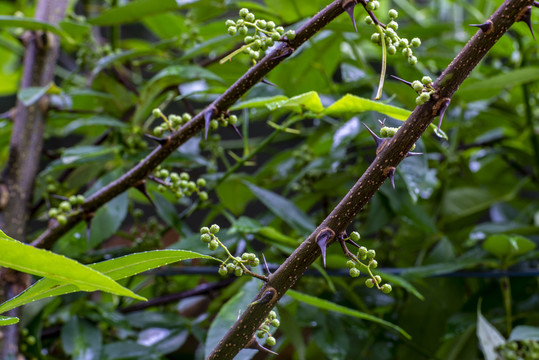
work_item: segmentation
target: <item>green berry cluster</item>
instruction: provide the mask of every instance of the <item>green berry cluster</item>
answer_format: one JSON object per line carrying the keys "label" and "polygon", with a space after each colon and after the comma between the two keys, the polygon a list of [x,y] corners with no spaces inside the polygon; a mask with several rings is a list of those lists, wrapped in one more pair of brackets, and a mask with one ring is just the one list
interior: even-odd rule
{"label": "green berry cluster", "polygon": [[192,17],[191,13],[188,13],[186,18],[184,24],[187,30],[187,31],[183,32],[179,38],[179,48],[184,48],[190,47],[194,45],[203,41],[202,37],[199,33],[199,29],[196,25]]}
{"label": "green berry cluster", "polygon": [[532,360],[539,359],[539,341],[530,339],[518,341],[509,341],[502,345],[496,348],[497,353],[501,356],[499,357],[506,360]]}
{"label": "green berry cluster", "polygon": [[209,245],[208,246],[209,250],[214,251],[220,246],[224,249],[228,256],[226,260],[220,265],[218,272],[221,276],[225,276],[230,273],[232,273],[236,276],[241,276],[245,273],[252,274],[246,266],[259,266],[260,260],[252,253],[243,253],[241,257],[234,257],[223,243],[219,239],[216,235],[220,230],[220,227],[216,224],[214,224],[209,227],[203,227],[200,229],[201,241]]}
{"label": "green berry cluster", "polygon": [[157,118],[162,118],[163,122],[154,128],[153,133],[154,135],[159,137],[163,135],[165,132],[169,131],[171,132],[176,131],[181,128],[181,127],[192,119],[191,115],[187,113],[180,115],[176,115],[172,114],[167,117],[164,115],[160,109],[157,108],[152,111],[153,116]]}
{"label": "green berry cluster", "polygon": [[280,322],[277,318],[276,312],[271,310],[268,316],[258,329],[256,333],[256,336],[261,339],[267,336],[266,341],[267,346],[275,346],[276,340],[270,332],[270,325],[276,328],[280,326]]}
{"label": "green berry cluster", "polygon": [[236,115],[228,115],[224,113],[222,113],[219,118],[213,119],[210,122],[210,129],[213,130],[217,130],[220,126],[225,127],[229,125],[234,125],[237,123],[238,119]]}
{"label": "green berry cluster", "polygon": [[51,207],[48,212],[49,218],[55,218],[59,224],[64,225],[67,223],[67,216],[72,212],[74,208],[79,207],[84,204],[85,198],[83,195],[73,195],[68,198],[60,202],[57,207]]}
{"label": "green berry cluster", "polygon": [[[382,285],[382,280],[380,275],[374,275],[370,270],[378,267],[378,263],[375,259],[376,253],[374,249],[368,249],[363,246],[359,247],[357,255],[350,254],[351,260],[347,260],[346,266],[349,270],[350,277],[357,278],[361,274],[360,270],[361,268],[365,269],[369,277],[365,282],[365,285],[370,288],[376,286],[378,289],[387,294],[392,291],[391,285],[387,283]],[[351,240],[355,242],[360,240],[360,234],[355,231],[351,233],[349,237],[343,240]],[[366,264],[362,261],[369,260]]]}
{"label": "green berry cluster", "polygon": [[[288,40],[293,40],[296,35],[294,30],[290,30],[285,33],[285,29],[281,26],[276,26],[275,22],[261,19],[256,19],[254,14],[250,12],[248,8],[242,8],[239,12],[240,19],[235,21],[230,19],[226,20],[225,24],[229,35],[233,36],[237,34],[244,36],[244,41],[245,45],[222,60],[221,63],[227,61],[237,54],[241,52],[248,54],[254,63],[263,56],[263,51],[274,45],[274,42],[280,40],[284,34]],[[248,35],[249,27],[253,28],[255,33]]]}
{"label": "green berry cluster", "polygon": [[208,198],[208,192],[200,190],[206,186],[206,180],[203,178],[199,178],[195,181],[190,180],[189,174],[185,172],[178,173],[176,172],[172,172],[159,166],[158,166],[154,172],[155,176],[159,179],[158,192],[164,192],[170,190],[179,199],[185,196],[190,196],[196,192],[201,201],[206,201]]}
{"label": "green berry cluster", "polygon": [[47,184],[47,188],[46,188],[48,193],[54,193],[58,192],[58,191],[61,186],[60,184],[53,176],[49,175],[45,178]]}
{"label": "green berry cluster", "polygon": [[153,216],[148,217],[143,217],[144,213],[141,209],[134,209],[132,214],[136,224],[130,229],[129,233],[133,242],[133,246],[139,251],[144,251],[163,247],[162,246],[162,235],[166,230],[165,226],[159,222],[157,218]]}
{"label": "green berry cluster", "polygon": [[[376,26],[377,30],[371,36],[371,41],[380,46],[382,46],[382,37],[385,41],[385,45],[387,46],[387,52],[389,55],[393,55],[399,52],[408,59],[408,61],[411,65],[415,65],[418,62],[417,57],[414,56],[412,48],[421,46],[421,40],[418,38],[409,39],[400,37],[397,32],[399,26],[396,20],[398,16],[398,12],[394,9],[390,9],[388,13],[390,21],[385,28],[376,25],[370,15],[365,18],[365,22],[370,25]],[[367,9],[373,11],[379,8],[379,1],[370,1],[367,5]]]}
{"label": "green berry cluster", "polygon": [[135,126],[126,129],[121,132],[121,138],[123,142],[125,151],[128,154],[132,155],[138,153],[139,151],[146,150],[148,146],[147,142],[143,140],[142,136],[142,130],[139,126]]}
{"label": "green berry cluster", "polygon": [[[384,125],[383,126],[383,122],[382,122],[382,126],[380,130],[380,137],[385,138],[390,138],[394,136],[399,129],[401,127],[388,127]],[[416,146],[414,143],[410,151],[414,151],[416,147]]]}
{"label": "green berry cluster", "polygon": [[423,76],[422,81],[416,80],[411,83],[411,86],[418,95],[416,99],[416,105],[422,105],[430,100],[430,96],[435,92],[435,90],[432,85],[433,83],[432,79],[428,76]]}

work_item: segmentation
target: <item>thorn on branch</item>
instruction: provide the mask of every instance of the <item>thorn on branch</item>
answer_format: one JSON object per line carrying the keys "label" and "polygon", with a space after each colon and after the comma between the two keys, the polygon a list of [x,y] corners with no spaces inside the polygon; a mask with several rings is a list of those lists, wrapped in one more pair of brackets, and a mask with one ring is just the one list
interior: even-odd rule
{"label": "thorn on branch", "polygon": [[168,137],[164,138],[155,137],[155,136],[148,134],[144,134],[144,138],[145,137],[155,142],[160,145],[165,145],[169,140],[169,138]]}
{"label": "thorn on branch", "polygon": [[354,15],[354,10],[357,3],[355,0],[347,0],[349,1],[345,1],[342,6],[343,8],[348,14],[349,15],[354,27],[356,32],[358,32],[357,27],[357,26]]}
{"label": "thorn on branch", "polygon": [[92,220],[94,216],[94,213],[89,213],[91,214],[86,214],[84,215],[84,219],[86,223],[86,236],[87,244],[88,246],[90,242],[91,230],[91,226]]}
{"label": "thorn on branch", "polygon": [[210,122],[213,116],[217,113],[217,109],[213,106],[211,106],[211,108],[204,113],[205,127],[205,140],[207,140],[210,126]]}
{"label": "thorn on branch", "polygon": [[525,8],[522,14],[518,20],[518,21],[526,23],[528,27],[529,28],[533,38],[535,41],[535,38],[532,26],[531,17],[531,5]]}
{"label": "thorn on branch", "polygon": [[157,208],[155,205],[155,204],[149,195],[149,194],[146,187],[146,180],[144,179],[134,186],[134,187],[147,198],[154,208],[158,209]]}
{"label": "thorn on branch", "polygon": [[493,24],[491,20],[488,20],[482,24],[470,24],[470,26],[475,27],[479,27],[485,35],[493,31]]}
{"label": "thorn on branch", "polygon": [[263,83],[274,87],[278,87],[278,86],[271,82],[263,78],[261,81]]}
{"label": "thorn on branch", "polygon": [[320,248],[322,255],[323,263],[325,269],[326,266],[326,250],[328,246],[330,241],[332,240],[335,235],[335,233],[332,229],[328,228],[323,228],[317,235],[315,240],[317,244]]}
{"label": "thorn on branch", "polygon": [[413,88],[411,82],[405,80],[393,75],[391,75],[389,76],[409,86]]}
{"label": "thorn on branch", "polygon": [[259,344],[255,336],[252,337],[252,338],[246,346],[245,348],[251,349],[255,349],[261,351],[269,353],[276,355],[278,355],[278,353],[272,351]]}
{"label": "thorn on branch", "polygon": [[393,189],[395,189],[395,184],[394,179],[395,169],[396,171],[395,167],[389,166],[391,167],[387,167],[383,170],[383,174],[389,177],[392,185]]}
{"label": "thorn on branch", "polygon": [[444,115],[450,103],[450,98],[445,98],[441,100],[441,101],[438,112],[439,118],[438,131],[440,130]]}
{"label": "thorn on branch", "polygon": [[262,252],[262,256],[264,263],[264,268],[268,277],[272,274],[269,268],[265,257],[263,253]]}
{"label": "thorn on branch", "polygon": [[362,123],[364,126],[369,132],[375,141],[377,148],[376,154],[377,153],[378,155],[379,151],[383,148],[383,145],[387,139],[384,139],[377,136],[366,124],[362,122]]}
{"label": "thorn on branch", "polygon": [[287,48],[283,53],[272,58],[271,60],[276,60],[288,57],[289,56],[293,53],[293,50],[291,48]]}
{"label": "thorn on branch", "polygon": [[539,1],[534,1],[533,6],[534,6],[538,8],[539,8]]}
{"label": "thorn on branch", "polygon": [[243,137],[241,133],[238,128],[234,125],[231,125],[236,134],[241,138],[239,139],[243,139]]}

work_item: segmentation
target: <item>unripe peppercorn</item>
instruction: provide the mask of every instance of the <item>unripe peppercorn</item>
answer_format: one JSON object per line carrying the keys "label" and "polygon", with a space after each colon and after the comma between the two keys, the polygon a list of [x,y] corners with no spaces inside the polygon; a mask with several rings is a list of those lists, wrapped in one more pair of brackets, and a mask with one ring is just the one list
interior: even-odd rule
{"label": "unripe peppercorn", "polygon": [[257,258],[256,258],[252,260],[251,259],[250,264],[252,266],[258,266],[260,262],[261,261]]}
{"label": "unripe peppercorn", "polygon": [[380,275],[375,275],[374,277],[377,283],[380,284],[382,280]]}
{"label": "unripe peppercorn", "polygon": [[157,117],[161,117],[163,114],[161,110],[157,108],[155,108],[154,110],[153,108],[152,114],[153,116],[157,118]]}
{"label": "unripe peppercorn", "polygon": [[380,43],[381,40],[380,35],[379,33],[373,33],[371,36],[371,41],[374,43]]}
{"label": "unripe peppercorn", "polygon": [[205,243],[210,243],[212,240],[212,238],[210,234],[206,233],[201,235],[201,241]]}
{"label": "unripe peppercorn", "polygon": [[247,8],[244,8],[240,9],[239,13],[240,17],[244,18],[249,14],[249,10]]}
{"label": "unripe peppercorn", "polygon": [[238,119],[236,115],[230,115],[229,120],[228,120],[231,125],[233,125],[237,123]]}
{"label": "unripe peppercorn", "polygon": [[266,344],[269,346],[274,346],[276,343],[276,341],[274,337],[273,336],[269,336],[266,340]]}
{"label": "unripe peppercorn", "polygon": [[239,277],[243,275],[243,269],[239,266],[236,267],[234,272],[235,276]]}
{"label": "unripe peppercorn", "polygon": [[72,207],[69,201],[62,201],[59,205],[59,209],[63,212],[68,212],[72,210]]}
{"label": "unripe peppercorn", "polygon": [[248,44],[254,41],[254,38],[251,36],[247,36],[244,38],[244,42],[247,44]]}
{"label": "unripe peppercorn", "polygon": [[392,20],[397,18],[398,16],[398,11],[394,9],[390,9],[388,13],[389,16]]}
{"label": "unripe peppercorn", "polygon": [[386,284],[382,285],[382,292],[386,294],[389,294],[392,290],[392,288],[390,284]]}
{"label": "unripe peppercorn", "polygon": [[61,225],[65,225],[67,222],[67,217],[65,215],[61,214],[56,217],[56,218],[59,224]]}
{"label": "unripe peppercorn", "polygon": [[375,251],[376,250],[371,249],[367,251],[367,257],[370,259],[374,258],[376,254]]}
{"label": "unripe peppercorn", "polygon": [[373,280],[372,279],[368,279],[365,281],[365,285],[369,288],[373,288],[375,284]]}
{"label": "unripe peppercorn", "polygon": [[49,208],[48,215],[51,219],[52,218],[56,217],[59,213],[58,209],[56,208],[51,208],[50,210]]}
{"label": "unripe peppercorn", "polygon": [[351,268],[350,270],[349,268],[349,273],[351,277],[356,278],[354,277],[359,277],[360,273],[360,271],[356,268]]}
{"label": "unripe peppercorn", "polygon": [[276,316],[276,312],[272,310],[268,315],[268,318],[273,319],[275,319],[277,315]]}
{"label": "unripe peppercorn", "polygon": [[430,100],[430,94],[426,92],[424,92],[419,95],[419,96],[423,102],[428,102],[426,101]]}
{"label": "unripe peppercorn", "polygon": [[280,321],[277,319],[273,319],[270,324],[274,327],[279,327],[280,325]]}
{"label": "unripe peppercorn", "polygon": [[421,40],[418,38],[413,38],[411,41],[411,46],[415,47],[419,47],[421,44]]}
{"label": "unripe peppercorn", "polygon": [[232,20],[228,19],[227,21],[226,19],[225,25],[228,27],[236,25],[234,24],[236,23]]}
{"label": "unripe peppercorn", "polygon": [[213,234],[215,234],[219,232],[220,228],[217,224],[212,224],[210,228],[210,232]]}
{"label": "unripe peppercorn", "polygon": [[374,21],[373,20],[370,16],[366,16],[364,20],[366,24],[370,25],[374,25]]}
{"label": "unripe peppercorn", "polygon": [[214,239],[213,241],[212,239],[208,245],[209,250],[213,251],[217,249],[219,245],[217,241]]}
{"label": "unripe peppercorn", "polygon": [[397,29],[398,31],[398,23],[394,21],[392,21],[387,24],[387,27],[392,29],[396,31]]}
{"label": "unripe peppercorn", "polygon": [[426,85],[427,85],[433,82],[431,78],[428,76],[423,76],[421,82]]}
{"label": "unripe peppercorn", "polygon": [[287,30],[286,36],[288,40],[292,40],[295,39],[296,35],[295,31],[293,30],[289,30],[288,32]]}
{"label": "unripe peppercorn", "polygon": [[370,267],[374,269],[378,267],[378,263],[377,261],[373,259],[372,261],[371,259],[370,266]]}
{"label": "unripe peppercorn", "polygon": [[248,30],[249,29],[245,26],[241,26],[239,27],[238,28],[238,33],[243,36],[245,36],[247,34]]}
{"label": "unripe peppercorn", "polygon": [[408,59],[408,61],[410,65],[414,65],[417,64],[417,57],[413,56],[410,56]]}
{"label": "unripe peppercorn", "polygon": [[201,191],[198,196],[201,201],[205,201],[208,200],[208,196],[207,192],[203,191]]}
{"label": "unripe peppercorn", "polygon": [[395,46],[391,45],[387,48],[387,51],[389,55],[393,55],[395,54],[397,50]]}
{"label": "unripe peppercorn", "polygon": [[228,27],[227,31],[229,35],[235,35],[237,31],[237,27],[233,26],[229,26],[231,27]]}
{"label": "unripe peppercorn", "polygon": [[255,15],[253,13],[249,13],[245,16],[245,20],[249,22],[253,22],[255,19]]}
{"label": "unripe peppercorn", "polygon": [[417,92],[418,92],[422,91],[424,87],[422,83],[418,80],[416,80],[412,82],[412,88]]}
{"label": "unripe peppercorn", "polygon": [[360,239],[360,234],[357,232],[355,231],[350,234],[350,239],[353,241],[359,241]]}
{"label": "unripe peppercorn", "polygon": [[349,269],[355,268],[355,262],[351,260],[348,260],[346,264],[346,267]]}
{"label": "unripe peppercorn", "polygon": [[235,271],[236,265],[233,263],[229,263],[226,265],[228,273],[231,273]]}
{"label": "unripe peppercorn", "polygon": [[226,276],[228,272],[226,268],[227,267],[222,265],[220,266],[218,271],[219,275],[224,276]]}

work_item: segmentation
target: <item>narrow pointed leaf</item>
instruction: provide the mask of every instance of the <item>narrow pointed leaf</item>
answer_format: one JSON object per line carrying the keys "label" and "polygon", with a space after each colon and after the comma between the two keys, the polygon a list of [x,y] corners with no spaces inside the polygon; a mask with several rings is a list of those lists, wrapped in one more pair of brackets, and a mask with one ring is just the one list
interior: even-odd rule
{"label": "narrow pointed leaf", "polygon": [[[111,279],[116,280],[135,275],[145,271],[179,261],[198,258],[217,260],[219,259],[189,251],[179,250],[156,250],[154,251],[142,252],[133,254],[110,260],[88,265],[88,267],[110,277]],[[44,278],[33,285],[16,297],[0,305],[0,314],[9,310],[40,299],[80,291],[76,286],[47,278]]]}
{"label": "narrow pointed leaf", "polygon": [[52,279],[66,283],[70,283],[80,290],[89,291],[94,291],[99,290],[108,292],[119,295],[131,297],[142,300],[146,300],[142,297],[137,295],[130,290],[120,285],[109,277],[97,271],[64,256],[53,253],[49,251],[35,248],[13,239],[0,231],[0,247],[3,251],[0,255],[0,265],[23,272]]}
{"label": "narrow pointed leaf", "polygon": [[411,336],[401,328],[396,325],[371,315],[333,303],[332,302],[315,297],[297,292],[293,290],[288,290],[286,294],[296,300],[322,309],[336,312],[357,318],[374,322],[390,328],[398,332],[406,338],[411,340]]}
{"label": "narrow pointed leaf", "polygon": [[15,324],[19,322],[19,318],[15,317],[0,316],[0,326],[5,326]]}

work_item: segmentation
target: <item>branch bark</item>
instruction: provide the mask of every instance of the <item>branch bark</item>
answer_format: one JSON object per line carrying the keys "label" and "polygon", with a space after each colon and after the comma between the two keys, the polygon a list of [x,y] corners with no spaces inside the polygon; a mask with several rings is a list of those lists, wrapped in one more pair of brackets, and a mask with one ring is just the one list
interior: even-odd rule
{"label": "branch bark", "polygon": [[137,165],[122,176],[88,198],[82,206],[83,211],[69,216],[65,225],[55,224],[40,235],[31,245],[43,248],[50,248],[56,240],[82,220],[86,214],[94,212],[101,206],[120,194],[139,183],[144,179],[161,163],[180,146],[204,128],[204,113],[213,110],[215,116],[224,112],[251,88],[260,81],[274,68],[288,57],[300,46],[344,11],[343,6],[348,4],[351,0],[335,0],[296,31],[296,38],[291,41],[283,42],[261,60],[239,79],[223,94],[179,130],[170,136],[165,144],[159,146]]}
{"label": "branch bark", "polygon": [[[25,240],[27,222],[36,174],[39,166],[47,108],[47,98],[43,97],[39,102],[26,107],[22,102],[18,101],[15,112],[14,123],[10,144],[8,162],[3,172],[0,188],[0,199],[6,199],[1,203],[0,228],[7,234],[21,241]],[[23,39],[26,45],[26,50],[23,62],[23,73],[20,88],[37,87],[45,86],[53,80],[55,67],[59,50],[59,41],[57,37],[49,33],[37,32],[26,32]],[[40,0],[36,6],[35,19],[56,24],[64,17],[69,0]],[[8,299],[17,295],[29,285],[29,276],[9,269],[3,269],[0,273],[0,281],[6,290],[0,296]],[[6,358],[10,355],[17,354],[18,345],[18,327],[14,326],[2,327],[2,341],[1,348],[2,358]],[[15,308],[6,315],[13,316],[18,316]]]}
{"label": "branch bark", "polygon": [[[251,304],[226,334],[207,359],[233,359],[235,355],[252,341],[254,333],[280,299],[295,283],[315,260],[322,254],[315,240],[319,234],[330,229],[337,235],[343,232],[372,197],[387,178],[389,169],[394,168],[405,158],[409,150],[439,113],[443,105],[449,101],[462,83],[481,60],[513,23],[519,20],[523,12],[532,4],[534,0],[506,0],[488,20],[492,25],[485,31],[479,30],[440,76],[434,84],[436,92],[426,104],[417,107],[396,134],[385,142],[374,161],[347,194],[329,215],[318,227],[270,277]],[[269,298],[269,301],[258,301],[263,298]],[[334,238],[329,242],[335,242]]]}

